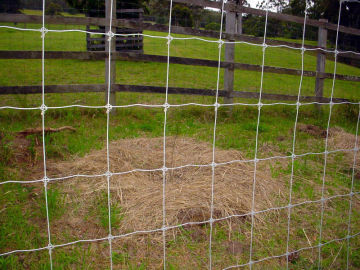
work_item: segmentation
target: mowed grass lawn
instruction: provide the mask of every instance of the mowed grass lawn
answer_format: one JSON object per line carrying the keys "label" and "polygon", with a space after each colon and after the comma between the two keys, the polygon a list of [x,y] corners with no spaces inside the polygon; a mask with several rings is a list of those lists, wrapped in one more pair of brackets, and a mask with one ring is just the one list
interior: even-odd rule
{"label": "mowed grass lawn", "polygon": [[[104,61],[62,60],[46,60],[45,79],[45,84],[83,84],[104,83]],[[160,86],[164,86],[166,77],[166,63],[153,63],[118,61],[116,65],[116,82],[124,84],[134,84]],[[41,85],[41,60],[0,60],[1,67],[0,85]],[[216,89],[217,72],[216,68],[199,67],[174,64],[170,65],[170,86],[211,89]],[[218,48],[216,43],[211,43],[195,40],[173,40],[170,51],[171,56],[218,60]],[[41,39],[39,32],[21,31],[6,29],[0,29],[0,50],[41,50]],[[86,51],[85,34],[72,32],[71,33],[47,33],[45,47],[49,51]],[[265,92],[297,95],[299,86],[299,76],[265,73],[263,87]],[[276,48],[268,48],[265,57],[265,65],[297,69],[301,69],[301,55],[299,50],[295,50]],[[260,72],[235,70],[234,90],[259,92],[260,80]],[[262,47],[239,44],[236,47],[235,59],[237,62],[260,65],[262,61]],[[359,82],[336,81],[334,96],[352,99],[356,99]],[[166,40],[154,38],[144,37],[144,53],[150,54],[167,55]],[[314,78],[305,77],[301,91],[302,95],[314,96],[314,88],[315,82]],[[337,67],[337,73],[351,75],[360,76],[360,69],[339,63]],[[314,71],[316,67],[316,56],[309,53],[304,58],[304,69]],[[332,79],[325,80],[324,95],[329,97],[332,87]],[[48,29],[81,29],[81,27],[74,25],[59,26],[49,25]],[[334,69],[334,64],[331,60],[326,62],[326,72],[332,73]],[[143,33],[156,36],[165,36],[166,33],[144,31]],[[18,24],[17,27],[39,28],[39,25]],[[220,78],[220,89],[223,89],[223,69]],[[178,37],[186,37],[179,35],[174,35]]]}
{"label": "mowed grass lawn", "polygon": [[[15,249],[35,248],[48,245],[45,224],[44,193],[40,186],[7,184],[0,186],[2,208],[0,212],[0,253]],[[74,126],[76,132],[63,132],[45,135],[47,159],[51,161],[77,159],[93,150],[103,148],[106,141],[106,118],[105,109],[66,108],[46,111],[45,120],[46,127]],[[21,158],[16,132],[29,128],[41,127],[40,111],[22,111],[5,109],[0,111],[0,181],[32,179],[34,171],[42,171],[41,136],[31,135],[26,140],[26,158]],[[217,122],[216,147],[239,150],[245,158],[254,158],[258,109],[254,106],[235,106],[231,112],[224,108],[220,108]],[[296,107],[284,105],[262,107],[259,129],[259,158],[291,154]],[[161,137],[163,133],[164,111],[160,108],[119,108],[110,117],[109,140],[143,137]],[[167,135],[193,137],[200,141],[213,142],[214,109],[210,107],[187,106],[169,109],[167,121]],[[105,82],[105,61],[63,60],[45,60],[45,84],[97,84]],[[167,269],[194,269],[206,265],[208,237],[202,240],[192,238],[192,231],[183,229],[168,245],[172,260]],[[319,199],[324,161],[323,155],[309,155],[297,159],[294,166],[295,182],[293,188],[294,196],[300,201]],[[54,269],[88,268],[92,269],[108,267],[108,261],[104,262],[108,249],[107,242],[97,245],[75,245],[67,249],[54,249]],[[164,86],[166,81],[166,64],[120,61],[116,61],[116,83]],[[255,239],[257,258],[281,254],[286,243],[284,226],[288,216],[284,213],[280,215],[262,217],[263,227]],[[0,60],[0,86],[31,85],[41,85],[41,60]],[[229,243],[248,243],[249,235],[243,232],[248,231],[250,223],[244,220],[244,231],[232,229],[231,224],[219,224],[214,230],[214,267],[247,262],[247,258],[237,259],[225,246]],[[169,86],[216,89],[217,69],[170,64]],[[343,194],[351,189],[352,162],[348,162],[346,153],[339,152],[331,155],[328,161],[324,196]],[[319,208],[304,207],[293,213],[294,224],[298,224],[291,234],[295,242],[302,239],[306,248],[309,242],[313,245],[318,244]],[[124,244],[119,252],[112,254],[115,267],[123,269],[161,269],[161,253],[152,252],[151,240],[139,241],[145,243],[151,260],[135,256],[131,249],[131,243]],[[322,241],[346,237],[349,204],[347,197],[330,201],[326,215],[326,232]],[[171,44],[171,56],[218,60],[218,44],[194,40],[174,40]],[[41,50],[40,32],[20,31],[0,28],[0,50]],[[0,269],[47,269],[49,265],[47,250],[36,252],[0,257]],[[48,51],[86,51],[85,33],[47,33],[45,46]],[[59,106],[75,104],[105,105],[104,93],[78,93],[74,94],[46,94],[45,103],[49,106]],[[298,95],[300,77],[265,73],[263,87],[265,92]],[[346,133],[355,134],[358,112],[358,105],[334,105],[329,127],[341,127]],[[301,69],[301,55],[299,50],[267,48],[265,58],[265,65]],[[48,193],[50,220],[60,220],[65,212],[76,207],[76,201],[69,202],[60,184],[53,183]],[[279,190],[279,205],[286,205],[291,171],[291,161],[273,160],[262,164],[272,172],[268,174],[283,184],[284,189]],[[324,268],[342,269],[347,265],[346,241],[324,245],[322,256]],[[323,106],[320,112],[312,105],[300,106],[298,122],[326,129],[327,125],[329,106]],[[296,138],[295,154],[324,151],[325,137],[299,131]],[[235,90],[259,92],[261,72],[235,70]],[[117,104],[164,104],[164,94],[117,93]],[[41,105],[41,95],[7,95],[1,97],[0,106],[32,107]],[[236,62],[262,64],[262,47],[239,44],[236,48]],[[87,218],[97,220],[102,231],[107,231],[106,197],[90,198],[91,211]],[[334,96],[359,101],[360,83],[335,81]],[[317,250],[301,252],[291,263],[291,269],[309,269],[317,267]],[[144,50],[146,54],[167,55],[166,39],[144,37]],[[194,102],[208,104],[215,102],[213,97],[170,95],[168,103],[175,104]],[[350,266],[354,269],[360,267],[359,249],[360,242],[358,237],[350,241]],[[302,95],[313,95],[315,79],[305,77],[301,90]],[[360,69],[338,63],[337,73],[360,76]],[[305,70],[316,70],[316,56],[306,53],[304,64]],[[284,269],[284,261],[273,260],[262,265],[264,269]],[[352,225],[359,227],[359,199],[355,196]],[[120,222],[123,216],[122,205],[115,204],[113,210],[114,221]],[[67,241],[75,240],[65,225],[60,232]],[[325,80],[324,96],[330,96],[332,80]],[[79,29],[79,26],[47,26],[51,29]],[[334,63],[327,60],[326,71],[333,72]],[[18,27],[40,28],[39,25],[17,24]],[[146,31],[145,34],[163,36],[167,34]],[[223,88],[223,69],[220,75],[219,87]],[[241,102],[256,103],[257,100],[235,99]],[[353,191],[359,191],[358,174]],[[209,229],[206,225],[199,230],[206,235]],[[309,240],[307,233],[316,227]],[[197,262],[194,267],[193,261],[187,265],[189,257]],[[248,254],[246,247],[241,254]]]}

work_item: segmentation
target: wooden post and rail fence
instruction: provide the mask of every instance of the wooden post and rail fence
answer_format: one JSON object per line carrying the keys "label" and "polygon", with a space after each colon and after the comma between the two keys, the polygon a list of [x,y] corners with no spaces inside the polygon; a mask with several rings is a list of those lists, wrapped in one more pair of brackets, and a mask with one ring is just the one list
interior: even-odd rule
{"label": "wooden post and rail fence", "polygon": [[[111,38],[111,44],[106,42],[106,51],[45,51],[45,59],[105,60],[105,84],[55,85],[45,85],[45,93],[105,92],[106,103],[108,90],[107,84],[109,79],[111,84],[110,104],[116,105],[116,92],[130,92],[165,93],[165,87],[137,85],[130,85],[116,84],[115,64],[116,60],[152,62],[167,63],[167,56],[115,51],[115,39]],[[45,16],[45,24],[99,26],[105,26],[105,32],[111,31],[115,32],[117,27],[164,32],[168,32],[168,25],[149,23],[140,20],[122,19],[116,19],[116,1],[114,1],[111,30],[109,25],[110,19],[110,0],[106,0],[105,18],[87,17]],[[311,26],[318,27],[318,46],[304,45],[304,49],[311,49],[317,51],[317,62],[316,71],[304,70],[303,77],[315,77],[314,96],[301,96],[300,100],[309,102],[313,101],[324,102],[329,102],[329,98],[323,97],[324,79],[333,79],[334,74],[325,72],[326,55],[334,55],[334,52],[322,51],[317,48],[326,48],[328,30],[337,31],[337,25],[323,20],[306,19],[306,24]],[[240,91],[234,88],[234,70],[244,70],[261,72],[261,65],[247,64],[235,62],[235,44],[225,44],[225,60],[220,62],[220,67],[224,69],[224,90],[219,90],[219,96],[224,98],[224,103],[232,103],[234,98],[246,98],[250,99],[259,97],[259,92]],[[263,45],[263,38],[243,35],[242,30],[242,14],[246,13],[258,16],[265,16],[267,11],[242,6],[233,1],[229,1],[223,6],[226,13],[225,31],[222,38],[231,41],[244,41]],[[42,24],[42,16],[19,14],[0,14],[0,22],[13,23],[27,23]],[[192,28],[188,27],[172,26],[172,33],[214,38],[219,38],[219,32]],[[212,67],[218,68],[218,61],[210,60],[180,57],[170,57],[170,63],[175,64]],[[42,59],[41,51],[0,51],[0,59]],[[0,94],[30,94],[41,93],[41,86],[0,86]],[[200,89],[173,87],[169,87],[168,94],[180,94],[214,96],[217,91],[209,89]],[[221,3],[207,0],[173,0],[173,2],[196,6],[216,8],[221,9]],[[269,11],[268,18],[273,18],[278,20],[303,24],[305,18],[286,14],[277,13]],[[268,66],[264,66],[264,72],[268,73],[293,75],[300,76],[302,70]],[[262,98],[270,100],[296,101],[298,96],[292,95],[263,93]],[[301,44],[270,39],[266,39],[267,45],[284,45],[296,48],[302,48]],[[336,74],[335,78],[339,80],[360,82],[360,76]],[[345,33],[360,36],[360,29],[340,26],[339,31]],[[353,59],[360,60],[360,55],[349,52],[341,52],[341,56]],[[341,102],[346,100],[341,98],[334,98],[332,102]],[[110,47],[111,60],[109,69],[109,51]]]}

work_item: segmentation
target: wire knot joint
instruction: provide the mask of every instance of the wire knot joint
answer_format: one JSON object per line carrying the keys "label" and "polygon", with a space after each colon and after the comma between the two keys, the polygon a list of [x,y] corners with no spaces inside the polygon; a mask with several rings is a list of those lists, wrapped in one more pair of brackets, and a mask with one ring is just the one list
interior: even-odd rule
{"label": "wire knot joint", "polygon": [[109,171],[107,171],[104,175],[107,177],[111,177],[113,174]]}
{"label": "wire knot joint", "polygon": [[267,48],[270,46],[268,45],[264,42],[262,45],[262,47],[263,53],[266,49]]}
{"label": "wire knot joint", "polygon": [[167,36],[167,41],[168,39],[167,44],[168,45],[170,45],[171,41],[174,39],[170,34]]}
{"label": "wire knot joint", "polygon": [[225,42],[221,39],[219,39],[218,42],[219,46],[218,44],[218,48],[221,48]]}
{"label": "wire knot joint", "polygon": [[46,185],[49,181],[50,183],[50,180],[46,175],[43,179],[43,181]]}
{"label": "wire knot joint", "polygon": [[108,41],[109,43],[112,39],[113,38],[115,37],[115,32],[114,34],[111,30],[106,33],[106,34],[108,37]]}
{"label": "wire knot joint", "polygon": [[165,113],[170,107],[170,104],[166,103],[163,104],[164,110]]}
{"label": "wire knot joint", "polygon": [[48,29],[44,27],[43,26],[40,30],[41,34],[41,38],[45,38],[45,36],[48,32]]}
{"label": "wire knot joint", "polygon": [[43,104],[40,106],[41,114],[42,115],[44,115],[48,108],[45,104]]}
{"label": "wire knot joint", "polygon": [[106,108],[106,112],[107,114],[110,113],[111,109],[112,111],[113,106],[110,104],[108,104],[104,107]]}

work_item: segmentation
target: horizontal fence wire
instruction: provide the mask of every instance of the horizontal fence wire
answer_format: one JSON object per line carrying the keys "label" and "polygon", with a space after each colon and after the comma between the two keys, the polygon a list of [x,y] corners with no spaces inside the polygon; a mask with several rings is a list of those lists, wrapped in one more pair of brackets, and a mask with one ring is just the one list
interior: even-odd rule
{"label": "horizontal fence wire", "polygon": [[[220,27],[220,35],[218,40],[213,40],[195,37],[176,37],[171,35],[171,20],[172,0],[170,2],[170,11],[168,31],[168,36],[149,35],[141,33],[137,34],[116,34],[112,32],[112,14],[113,0],[109,0],[111,5],[109,29],[107,33],[94,33],[101,35],[107,36],[109,44],[108,55],[109,70],[111,70],[111,39],[117,36],[140,36],[163,39],[167,40],[167,71],[165,99],[164,104],[142,104],[116,105],[110,105],[111,80],[109,71],[107,90],[107,104],[103,106],[74,105],[60,106],[47,106],[45,100],[45,92],[44,61],[46,57],[45,46],[46,34],[50,32],[62,33],[77,32],[95,34],[91,32],[78,29],[62,30],[45,29],[45,0],[43,0],[43,20],[41,29],[31,29],[2,25],[0,28],[10,29],[18,31],[33,31],[41,33],[42,45],[42,104],[37,107],[29,107],[1,106],[1,110],[9,109],[14,110],[41,110],[44,175],[43,179],[31,180],[15,180],[1,181],[0,185],[11,184],[23,184],[44,183],[47,223],[48,245],[40,248],[16,250],[1,253],[0,256],[5,256],[17,253],[48,250],[51,270],[52,266],[52,249],[78,244],[103,241],[109,241],[110,266],[112,270],[112,240],[119,238],[128,237],[133,235],[163,232],[163,258],[164,270],[166,266],[166,231],[191,225],[210,224],[209,251],[209,268],[212,269],[212,229],[213,223],[234,218],[251,217],[252,221],[251,232],[250,257],[247,263],[225,267],[224,269],[230,269],[247,266],[251,269],[254,264],[282,257],[288,258],[291,254],[312,249],[318,249],[319,253],[318,267],[321,268],[321,248],[334,242],[347,241],[347,267],[349,267],[349,239],[359,236],[360,232],[352,233],[350,229],[352,200],[354,196],[358,196],[360,192],[354,192],[354,171],[358,146],[358,129],[360,116],[358,117],[356,133],[356,140],[354,148],[344,149],[328,150],[329,129],[331,118],[332,109],[334,105],[349,104],[360,106],[360,102],[333,102],[334,87],[336,76],[336,62],[338,54],[349,54],[360,55],[360,53],[353,51],[343,51],[337,50],[337,45],[340,23],[341,6],[346,1],[341,1],[337,26],[336,46],[334,50],[320,48],[305,48],[304,41],[307,10],[305,12],[302,43],[301,47],[294,47],[286,45],[274,45],[266,44],[266,35],[268,12],[267,8],[263,45],[244,41],[227,41],[222,39],[222,27]],[[77,174],[60,177],[49,177],[46,170],[45,115],[48,110],[68,109],[69,108],[105,109],[107,113],[107,134],[106,138],[107,160],[107,171],[102,174]],[[93,178],[98,177],[107,177],[109,236],[93,239],[83,239],[56,245],[51,243],[51,235],[47,197],[47,186],[53,182],[73,179],[77,177]],[[163,141],[163,164],[162,168],[147,169],[139,168],[127,171],[117,172],[112,172],[109,155],[109,137],[110,111],[115,108],[132,108],[130,107],[163,108],[165,115]],[[110,183],[111,177],[139,172],[163,172],[163,202],[162,206],[163,216],[163,227],[150,230],[140,230],[118,235],[111,235],[111,210]],[[169,104],[167,99],[169,86],[170,45],[173,40],[197,40],[210,43],[218,43],[219,47],[218,67],[216,94],[215,104],[188,103],[180,104]],[[212,162],[208,164],[188,164],[175,167],[166,167],[166,114],[168,109],[174,107],[183,107],[186,106],[214,107],[215,116],[213,133]],[[165,199],[166,171],[178,170],[193,167],[212,167],[211,196],[211,208],[210,219],[197,222],[191,222],[170,226],[166,226],[166,210]],[[239,102],[228,104],[218,104],[219,90],[219,79],[221,59],[221,48],[226,44],[244,44],[262,47],[263,51],[260,92],[257,104]],[[215,162],[215,145],[217,111],[221,107],[229,107],[232,106],[254,106],[258,108],[255,151],[254,159],[234,160],[223,162]],[[267,49],[272,47],[299,50],[302,55],[302,66],[297,103],[262,103],[262,86],[264,70],[265,53]],[[251,211],[243,214],[230,215],[219,218],[213,218],[214,199],[215,171],[217,167],[241,163],[254,163],[254,173]],[[297,113],[294,125],[292,151],[291,155],[258,158],[257,154],[259,127],[261,110],[263,106],[274,106],[276,105],[296,106]],[[283,206],[267,208],[262,210],[255,210],[256,168],[258,162],[276,159],[292,159],[292,170],[290,184],[290,194],[289,203]],[[327,53],[334,54],[335,64],[330,102],[316,102],[300,103],[301,84],[304,73],[304,52],[315,50],[322,51]],[[286,253],[275,255],[254,260],[252,256],[252,249],[254,219],[255,215],[271,211],[278,211],[281,210],[288,210],[288,232]],[[325,144],[325,151],[319,152],[310,152],[299,154],[295,154],[296,127],[300,107],[308,105],[329,105],[329,112]],[[324,155],[324,160],[321,199],[292,203],[291,197],[294,160],[300,157],[310,156],[311,155]],[[290,215],[291,209],[308,204],[321,204],[322,208],[321,214],[320,235],[319,244],[294,250],[290,250],[288,244],[291,224]],[[354,155],[351,188],[349,193],[326,197],[324,191],[328,154],[353,151]],[[326,242],[322,242],[322,229],[324,206],[326,202],[338,198],[349,199],[350,203],[347,234],[344,238],[336,238]],[[222,0],[221,17],[224,15],[224,0]],[[360,2],[354,0],[346,2]]]}
{"label": "horizontal fence wire", "polygon": [[[202,38],[197,37],[193,36],[187,37],[179,37],[170,35],[166,36],[151,35],[142,33],[137,33],[121,34],[113,33],[110,35],[122,37],[140,36],[158,39],[173,40],[196,40],[209,43],[234,44],[243,44],[260,47],[273,48],[285,48],[293,50],[308,51],[320,51],[325,53],[334,54],[349,54],[360,55],[360,52],[358,52],[351,50],[327,49],[320,47],[307,48],[305,44],[301,47],[297,47],[288,45],[274,45],[265,43],[261,44],[245,41],[236,41],[218,40]],[[85,33],[92,35],[101,35],[109,37],[109,33],[88,31],[79,29],[67,29],[61,30],[57,29],[37,28],[25,28],[9,26],[4,25],[0,25],[0,28],[10,29],[22,31],[31,31],[43,33],[43,32],[47,33],[51,32],[58,33],[74,32]]]}

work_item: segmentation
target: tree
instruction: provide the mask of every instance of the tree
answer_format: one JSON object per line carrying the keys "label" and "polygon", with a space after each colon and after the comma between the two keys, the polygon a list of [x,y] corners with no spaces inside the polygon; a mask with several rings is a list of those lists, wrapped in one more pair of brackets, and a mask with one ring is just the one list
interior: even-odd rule
{"label": "tree", "polygon": [[[322,18],[327,20],[332,23],[337,24],[338,22],[339,4],[339,0],[290,0],[288,4],[286,0],[270,0],[267,2],[269,8],[276,9],[280,12],[303,17],[305,13],[306,1],[308,8],[307,13],[309,18],[318,20]],[[360,4],[355,2],[343,2],[341,10],[341,16],[340,23],[341,25],[355,28],[360,28]],[[339,40],[338,44],[340,49],[356,50],[360,51],[360,37],[342,33],[339,33]],[[289,27],[291,23],[286,23],[283,33],[289,33],[290,29],[291,36],[294,37],[301,38],[298,33],[302,33],[302,27],[301,25]],[[317,29],[313,28],[310,28],[306,30],[308,35],[316,39]],[[334,43],[337,34],[333,31],[329,31],[328,36],[329,40]],[[257,6],[261,7],[265,7],[265,0],[264,0]]]}
{"label": "tree", "polygon": [[288,1],[286,0],[263,0],[257,4],[257,7],[263,9],[267,8],[271,10],[275,10],[278,12],[282,12],[282,10],[288,6]]}
{"label": "tree", "polygon": [[45,12],[46,15],[60,15],[63,10],[61,6],[59,4],[52,2],[51,1],[49,5],[47,5]]}
{"label": "tree", "polygon": [[0,3],[0,12],[3,13],[20,13],[21,5],[21,1],[19,0],[1,0]]}
{"label": "tree", "polygon": [[176,4],[173,8],[172,11],[172,24],[177,26],[188,27],[192,27],[193,25],[193,19],[191,11],[187,6],[183,5]]}
{"label": "tree", "polygon": [[[104,17],[105,15],[105,0],[66,0],[67,3],[72,7],[87,14],[88,16],[93,17]],[[136,8],[138,8],[142,6],[142,1],[140,0],[134,0],[130,1],[126,0],[113,0],[117,2],[116,3],[117,9]]]}
{"label": "tree", "polygon": [[[310,18],[314,19],[318,19],[322,18],[326,19],[330,22],[336,24],[338,23],[339,9],[340,8],[339,1],[335,0],[311,0],[309,3],[309,8],[308,12]],[[356,28],[360,28],[360,7],[359,3],[351,2],[343,2],[341,9],[340,25]],[[340,49],[356,50],[360,51],[360,37],[347,34],[339,33],[339,42],[338,44]],[[305,10],[305,0],[290,0],[291,13],[295,15],[303,16],[303,10]],[[328,36],[329,36],[329,40],[335,43],[336,33],[332,31],[329,31]]]}

